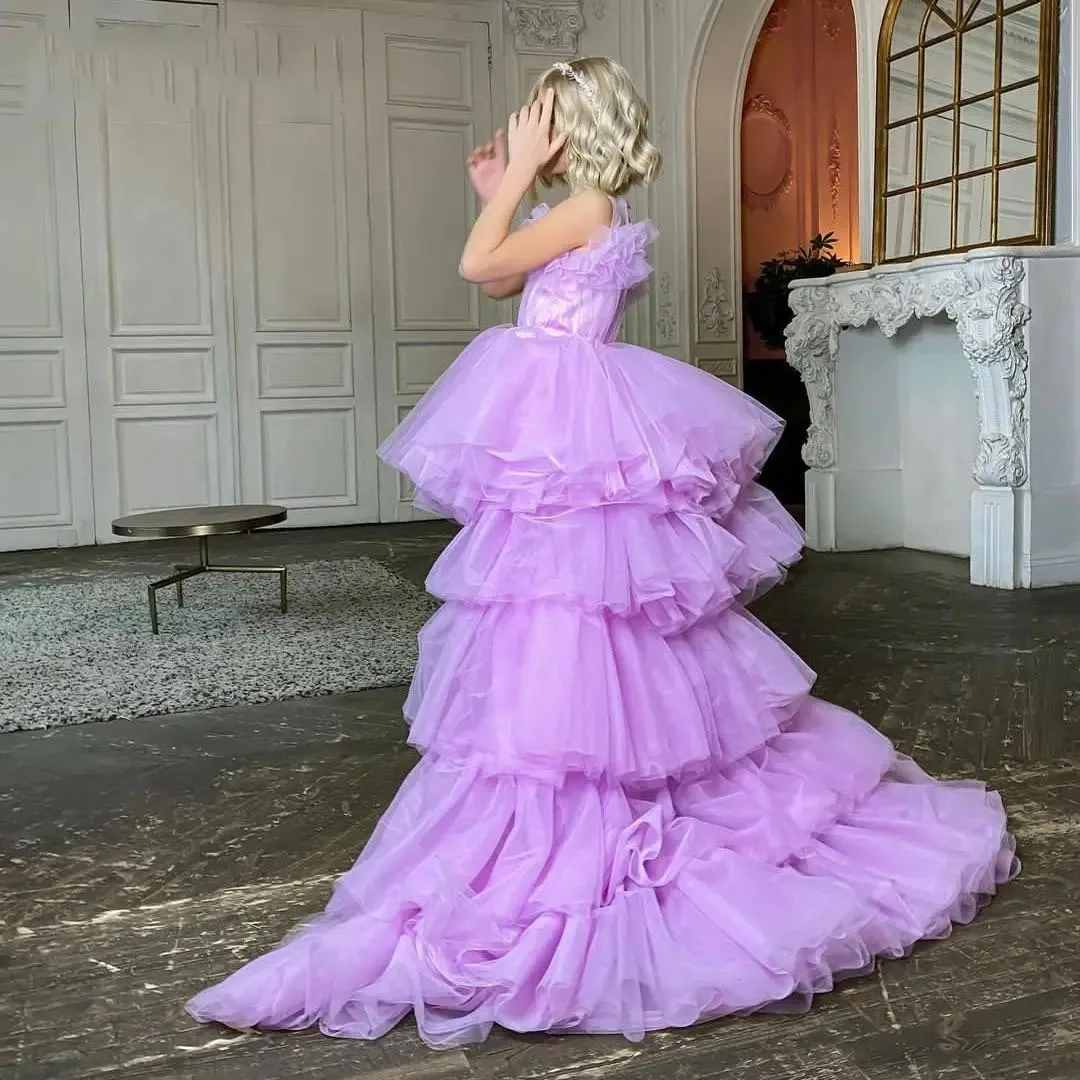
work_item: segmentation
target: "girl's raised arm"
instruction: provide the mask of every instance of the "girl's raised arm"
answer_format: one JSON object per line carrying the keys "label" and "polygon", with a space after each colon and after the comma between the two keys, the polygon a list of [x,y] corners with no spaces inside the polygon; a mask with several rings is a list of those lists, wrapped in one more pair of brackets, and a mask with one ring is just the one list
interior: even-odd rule
{"label": "girl's raised arm", "polygon": [[566,140],[566,134],[552,135],[553,90],[510,118],[508,133],[510,161],[497,190],[476,221],[463,250],[459,268],[463,278],[483,285],[529,273],[567,252],[587,245],[598,227],[610,223],[611,209],[609,200],[599,192],[581,192],[569,198],[527,229],[512,232],[513,217],[525,195],[532,189],[538,172],[560,152]]}

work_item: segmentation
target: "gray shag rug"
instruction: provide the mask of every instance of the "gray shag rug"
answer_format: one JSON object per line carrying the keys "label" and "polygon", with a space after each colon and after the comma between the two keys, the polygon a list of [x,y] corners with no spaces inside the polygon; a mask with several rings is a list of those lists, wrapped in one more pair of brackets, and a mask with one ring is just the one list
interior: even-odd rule
{"label": "gray shag rug", "polygon": [[289,613],[279,611],[276,575],[205,575],[185,583],[183,609],[177,608],[174,589],[159,591],[160,636],[150,633],[145,577],[89,578],[65,584],[17,586],[0,591],[0,731],[36,729],[101,720],[134,718],[403,684],[409,680],[417,658],[416,634],[436,606],[421,590],[368,558],[302,563],[289,567]]}

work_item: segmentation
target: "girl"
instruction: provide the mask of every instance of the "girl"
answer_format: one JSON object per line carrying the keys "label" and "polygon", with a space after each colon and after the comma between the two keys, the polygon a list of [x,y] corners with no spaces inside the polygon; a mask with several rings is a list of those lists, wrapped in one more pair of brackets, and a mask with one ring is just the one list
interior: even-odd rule
{"label": "girl", "polygon": [[[600,58],[556,64],[541,79],[503,137],[472,155],[468,168],[484,206],[461,256],[461,273],[497,297],[524,290],[518,325],[486,331],[472,344],[382,448],[383,458],[411,476],[423,505],[457,518],[464,527],[433,568],[428,587],[446,602],[421,633],[421,658],[405,708],[413,744],[424,752],[355,866],[341,878],[326,912],[296,936],[189,1003],[194,1017],[242,1028],[298,1029],[317,1024],[329,1035],[375,1039],[412,1010],[422,1038],[437,1049],[483,1039],[495,1023],[519,1031],[643,1032],[766,1007],[798,1008],[840,976],[870,971],[877,957],[901,957],[919,939],[945,936],[1017,869],[1000,799],[978,784],[935,782],[857,716],[810,696],[814,673],[744,609],[745,602],[779,580],[802,546],[799,528],[753,479],[780,433],[781,421],[741,393],[696,369],[614,340],[627,295],[649,277],[650,225],[630,222],[622,194],[656,175],[660,157],[646,138],[646,107],[619,65]],[[536,180],[563,179],[570,197],[513,233],[511,219]]]}

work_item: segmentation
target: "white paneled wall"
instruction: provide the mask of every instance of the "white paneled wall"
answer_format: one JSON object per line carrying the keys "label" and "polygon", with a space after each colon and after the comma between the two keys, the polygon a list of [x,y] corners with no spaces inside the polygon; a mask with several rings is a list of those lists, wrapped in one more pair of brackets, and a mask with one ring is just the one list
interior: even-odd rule
{"label": "white paneled wall", "polygon": [[230,229],[241,457],[241,490],[245,501],[263,500],[289,506],[292,524],[311,525],[377,520],[378,509],[374,426],[375,414],[367,211],[367,158],[363,107],[363,45],[361,12],[237,2],[226,7],[226,41],[231,52],[226,108],[228,215]]}
{"label": "white paneled wall", "polygon": [[172,506],[226,503],[234,499],[235,414],[226,318],[226,277],[221,199],[220,79],[216,77],[217,10],[202,5],[124,0],[85,0],[72,7],[71,39],[76,69],[76,136],[96,527],[98,539],[108,535],[110,521],[120,514]]}
{"label": "white paneled wall", "polygon": [[504,11],[494,0],[447,4],[375,2],[352,9],[238,1],[219,5],[148,0],[70,0],[0,0],[0,530],[0,550],[112,540],[109,523],[120,514],[186,505],[271,501],[288,506],[292,525],[318,525],[401,519],[413,513],[397,476],[378,471],[375,447],[477,331],[507,313],[457,277],[456,262],[476,207],[462,167],[467,152],[492,131],[493,98],[506,107],[490,73],[501,52]]}
{"label": "white paneled wall", "polygon": [[[382,361],[378,367],[378,436],[384,439],[478,330],[499,321],[501,308],[457,276],[457,261],[475,214],[475,200],[462,163],[472,148],[492,136],[489,54],[492,28],[485,22],[364,13],[368,147],[373,163],[370,179],[375,348]],[[406,479],[384,468],[381,507],[383,520],[402,520],[416,516]]]}
{"label": "white paneled wall", "polygon": [[17,11],[0,11],[0,543],[11,548],[85,544],[94,539],[93,505],[74,135],[74,97],[70,67],[62,47],[68,28],[67,0],[20,0]]}
{"label": "white paneled wall", "polygon": [[[625,336],[737,380],[741,327],[734,269],[738,254],[738,128],[745,68],[770,0],[438,0],[220,0],[220,4],[117,0],[69,1],[39,0],[0,1],[0,549],[106,541],[116,513],[199,502],[272,500],[289,506],[291,523],[305,525],[404,519],[413,514],[400,478],[378,469],[374,449],[478,329],[509,317],[510,306],[491,304],[455,276],[456,258],[475,209],[461,165],[465,152],[499,125],[538,72],[558,57],[604,53],[622,59],[650,101],[653,133],[666,158],[659,182],[634,200],[659,226],[652,294],[628,312]],[[874,54],[884,0],[853,0],[859,36],[862,212],[871,205]],[[710,329],[717,304],[733,309],[723,341]]]}

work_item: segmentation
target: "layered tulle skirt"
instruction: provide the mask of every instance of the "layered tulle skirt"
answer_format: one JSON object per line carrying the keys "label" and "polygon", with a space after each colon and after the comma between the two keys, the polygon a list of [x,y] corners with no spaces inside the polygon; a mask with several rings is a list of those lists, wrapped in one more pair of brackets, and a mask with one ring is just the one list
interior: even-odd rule
{"label": "layered tulle skirt", "polygon": [[517,1031],[643,1032],[761,1008],[799,1008],[814,994],[967,920],[1017,867],[1000,799],[977,782],[935,782],[857,716],[812,697],[813,672],[743,606],[782,577],[801,549],[801,531],[754,477],[781,431],[780,420],[726,384],[646,350],[503,329],[480,337],[382,449],[387,460],[411,475],[424,505],[455,515],[464,527],[434,566],[428,588],[446,602],[421,633],[421,658],[406,704],[411,740],[424,753],[354,867],[340,879],[327,910],[286,942],[191,1001],[192,1015],[244,1028],[320,1028],[329,1035],[376,1038],[412,1011],[424,1040],[440,1049],[483,1038],[494,1023]]}
{"label": "layered tulle skirt", "polygon": [[650,351],[627,345],[604,345],[570,334],[555,334],[524,328],[496,328],[478,336],[383,445],[381,456],[413,480],[418,504],[465,522],[487,509],[530,512],[629,504],[660,510],[707,509],[722,516],[732,509],[740,493],[756,476],[783,429],[782,420],[733,388],[699,370]]}

